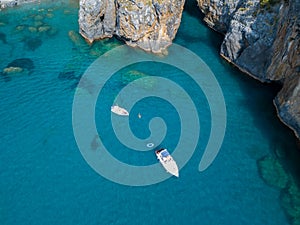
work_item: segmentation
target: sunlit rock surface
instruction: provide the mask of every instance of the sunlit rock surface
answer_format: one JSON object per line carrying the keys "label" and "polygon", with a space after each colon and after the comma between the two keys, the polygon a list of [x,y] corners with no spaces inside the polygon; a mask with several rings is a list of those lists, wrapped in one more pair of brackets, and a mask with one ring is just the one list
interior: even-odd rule
{"label": "sunlit rock surface", "polygon": [[184,4],[184,0],[172,0],[168,1],[164,0],[156,0],[152,1],[146,0],[134,0],[136,1],[118,0],[114,1],[110,0],[80,0],[79,20],[80,32],[89,42],[93,42],[95,40],[114,36],[115,35],[122,39],[130,46],[137,46],[147,51],[151,51],[156,53],[160,53],[170,45],[175,37],[180,24]]}

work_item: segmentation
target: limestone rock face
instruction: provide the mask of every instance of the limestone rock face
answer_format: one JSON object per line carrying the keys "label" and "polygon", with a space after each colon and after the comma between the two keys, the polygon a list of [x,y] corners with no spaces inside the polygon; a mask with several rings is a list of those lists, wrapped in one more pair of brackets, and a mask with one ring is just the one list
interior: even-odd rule
{"label": "limestone rock face", "polygon": [[290,5],[283,7],[279,16],[279,25],[277,33],[277,36],[273,45],[272,53],[273,55],[271,62],[267,70],[266,77],[271,80],[283,80],[288,77],[296,75],[300,76],[300,0],[291,1]]}
{"label": "limestone rock face", "polygon": [[180,24],[184,4],[184,0],[134,0],[130,1],[126,0],[80,0],[79,22],[80,28],[80,33],[90,42],[100,38],[112,37],[112,35],[116,35],[125,41],[128,45],[137,46],[145,50],[159,53],[172,43],[173,38],[174,39]]}
{"label": "limestone rock face", "polygon": [[239,0],[235,1],[227,0],[197,0],[200,8],[205,14],[204,20],[214,29],[225,34],[224,40],[221,47],[220,54],[243,71],[263,82],[277,81],[282,83],[283,87],[274,102],[281,120],[294,130],[297,137],[300,137],[300,78],[300,0],[268,0],[264,1],[258,0]]}
{"label": "limestone rock face", "polygon": [[8,7],[12,7],[17,6],[22,4],[27,3],[38,1],[39,0],[0,0],[0,12],[2,8],[3,9],[4,9]]}
{"label": "limestone rock face", "polygon": [[230,17],[235,11],[241,0],[230,1],[226,0],[197,0],[200,10],[205,14],[204,21],[212,28],[217,31],[222,33],[226,33],[227,30],[230,22],[231,21]]}
{"label": "limestone rock face", "polygon": [[300,77],[299,73],[293,75],[286,78],[282,89],[276,97],[274,101],[277,111],[281,119],[285,124],[289,126],[294,130],[297,137],[300,138]]}
{"label": "limestone rock face", "polygon": [[113,0],[80,0],[79,19],[80,30],[80,34],[90,42],[90,43],[97,39],[101,39],[103,38],[110,37],[114,34],[116,23],[116,8]]}

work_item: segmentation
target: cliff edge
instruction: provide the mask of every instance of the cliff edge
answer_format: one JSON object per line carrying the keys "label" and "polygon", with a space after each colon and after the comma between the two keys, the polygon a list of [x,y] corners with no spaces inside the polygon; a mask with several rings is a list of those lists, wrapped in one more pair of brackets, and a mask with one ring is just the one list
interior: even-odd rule
{"label": "cliff edge", "polygon": [[184,4],[184,0],[130,0],[80,0],[79,18],[80,34],[91,43],[95,40],[114,36],[115,35],[123,40],[130,46],[136,46],[150,52],[160,53],[170,45],[176,34],[180,24]]}
{"label": "cliff edge", "polygon": [[300,37],[300,0],[238,0],[234,1],[230,0],[197,0],[199,8],[205,15],[204,21],[212,28],[224,34],[225,37],[221,46],[220,55],[244,72],[263,82],[270,82],[274,81],[282,83],[283,87],[274,100],[274,104],[281,120],[293,130],[298,138],[300,138]]}

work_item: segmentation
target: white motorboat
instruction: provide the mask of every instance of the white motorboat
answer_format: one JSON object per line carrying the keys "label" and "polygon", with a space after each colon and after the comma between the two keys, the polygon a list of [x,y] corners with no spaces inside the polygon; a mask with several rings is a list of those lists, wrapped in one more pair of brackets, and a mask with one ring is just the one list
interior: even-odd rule
{"label": "white motorboat", "polygon": [[125,109],[117,105],[113,105],[115,106],[111,106],[111,112],[115,113],[115,114],[123,116],[129,116],[129,112]]}
{"label": "white motorboat", "polygon": [[166,170],[169,173],[177,177],[179,177],[179,170],[177,165],[175,161],[168,151],[167,149],[161,148],[163,149],[156,150],[155,153],[158,159],[162,165]]}

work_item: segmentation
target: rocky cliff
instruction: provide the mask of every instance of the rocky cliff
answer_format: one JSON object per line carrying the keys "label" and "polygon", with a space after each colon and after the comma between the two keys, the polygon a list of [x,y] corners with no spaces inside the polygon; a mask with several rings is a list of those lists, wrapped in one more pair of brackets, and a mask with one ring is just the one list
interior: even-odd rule
{"label": "rocky cliff", "polygon": [[279,116],[282,121],[295,131],[296,136],[300,138],[300,36],[300,0],[221,0],[197,0],[200,9],[205,15],[204,19],[209,26],[225,35],[221,48],[220,53],[223,57],[241,69],[241,70],[263,82],[270,82],[274,81],[282,83],[283,87],[277,96],[274,101]]}
{"label": "rocky cliff", "polygon": [[184,0],[130,0],[80,0],[79,21],[81,35],[91,42],[97,39],[111,37],[115,35],[125,41],[128,45],[137,46],[145,50],[157,53],[162,51],[171,44],[177,32],[181,19],[184,4]]}
{"label": "rocky cliff", "polygon": [[[244,72],[264,82],[279,82],[284,86],[274,101],[279,116],[282,121],[295,131],[296,136],[300,138],[300,46],[299,42],[300,36],[299,32],[300,16],[300,0],[197,0],[200,9],[205,15],[204,21],[212,28],[225,35],[220,52],[221,56],[238,67]],[[124,40],[128,45],[137,46],[145,50],[158,53],[165,49],[173,40],[180,24],[184,0],[109,0],[80,0],[79,21],[81,35],[90,42],[115,35]]]}
{"label": "rocky cliff", "polygon": [[26,3],[28,3],[36,1],[37,0],[0,0],[0,12],[2,8],[3,9],[4,9],[8,7],[12,7]]}

